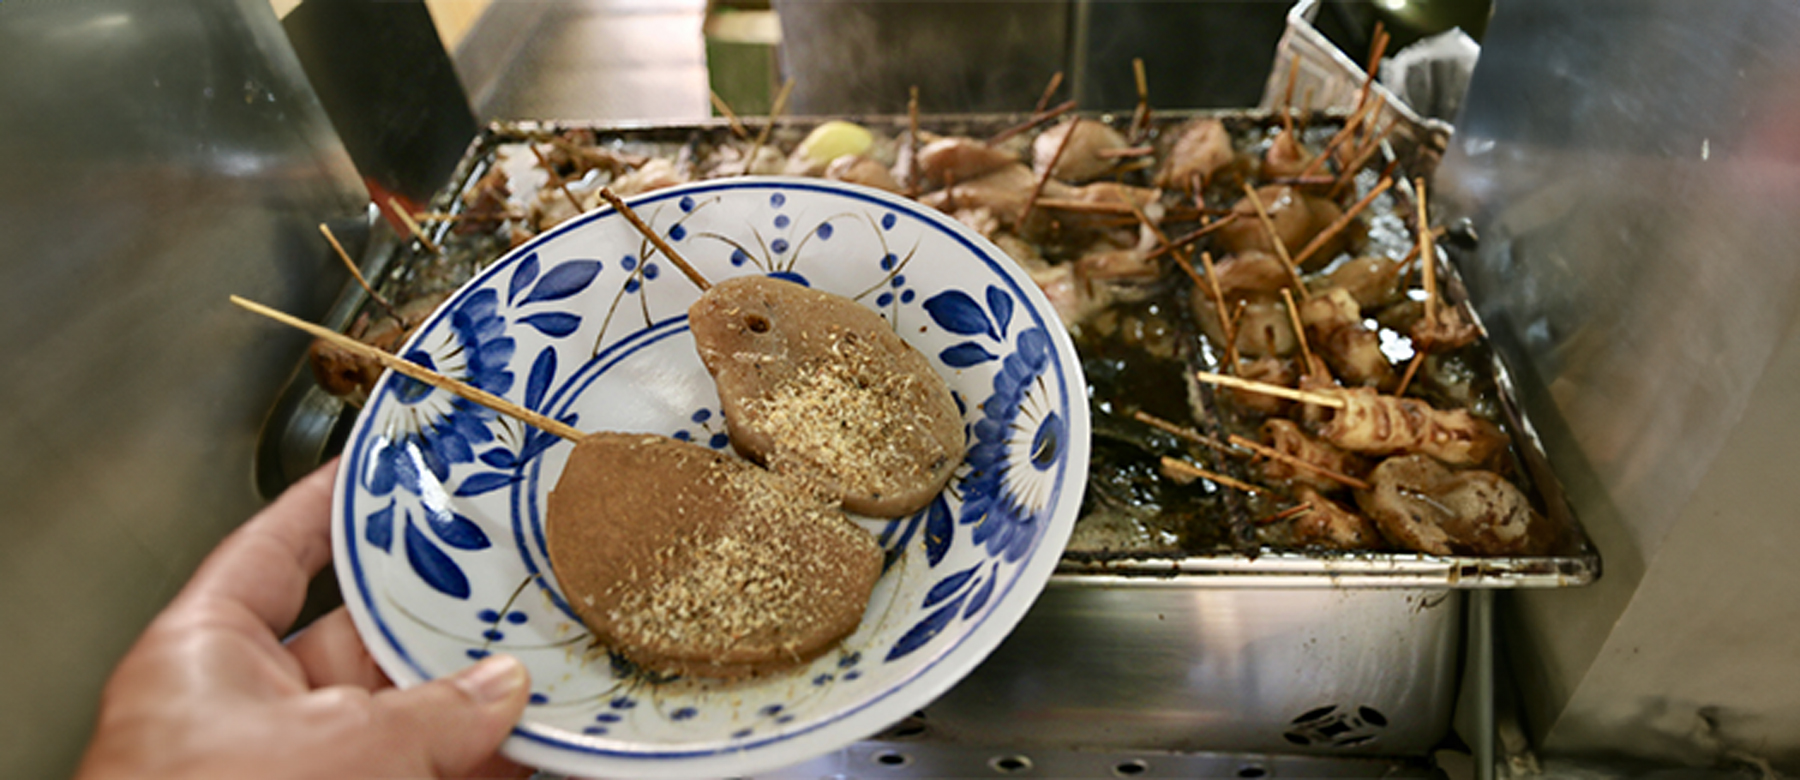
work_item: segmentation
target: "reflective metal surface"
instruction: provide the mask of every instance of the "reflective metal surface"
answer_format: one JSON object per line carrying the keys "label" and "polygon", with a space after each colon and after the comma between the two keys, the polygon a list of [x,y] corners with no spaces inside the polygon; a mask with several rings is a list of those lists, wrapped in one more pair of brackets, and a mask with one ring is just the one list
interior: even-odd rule
{"label": "reflective metal surface", "polygon": [[364,195],[266,0],[72,0],[0,3],[0,251],[0,362],[13,373],[0,387],[0,494],[6,506],[0,558],[0,690],[0,777],[66,777],[87,736],[99,688],[117,657],[217,540],[260,506],[248,472],[258,427],[305,341],[232,310],[225,297],[236,292],[310,317],[319,315],[346,279],[314,229],[325,218],[360,215]]}
{"label": "reflective metal surface", "polygon": [[1459,262],[1495,342],[1513,358],[1524,406],[1538,426],[1576,510],[1608,561],[1608,578],[1585,590],[1517,594],[1500,636],[1510,639],[1534,736],[1550,752],[1623,754],[1699,765],[1745,755],[1787,769],[1800,766],[1800,679],[1789,673],[1800,654],[1800,572],[1790,562],[1800,538],[1789,489],[1800,448],[1800,219],[1800,9],[1788,3],[1661,1],[1584,3],[1519,0],[1498,4],[1433,199],[1446,216],[1468,218],[1482,240]]}
{"label": "reflective metal surface", "polygon": [[1156,587],[1122,582],[1109,587],[1059,576],[1046,590],[1022,623],[981,667],[923,712],[934,739],[966,744],[1062,749],[1208,751],[1258,751],[1321,755],[1426,755],[1447,732],[1456,692],[1464,594],[1459,591],[1345,589],[1231,590]]}

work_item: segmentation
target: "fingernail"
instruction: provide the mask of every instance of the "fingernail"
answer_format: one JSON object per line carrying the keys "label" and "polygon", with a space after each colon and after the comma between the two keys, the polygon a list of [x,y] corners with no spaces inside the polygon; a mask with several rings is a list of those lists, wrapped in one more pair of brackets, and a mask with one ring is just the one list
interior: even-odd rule
{"label": "fingernail", "polygon": [[454,675],[450,682],[480,704],[490,704],[509,698],[527,684],[528,676],[523,664],[515,658],[505,655],[493,655]]}

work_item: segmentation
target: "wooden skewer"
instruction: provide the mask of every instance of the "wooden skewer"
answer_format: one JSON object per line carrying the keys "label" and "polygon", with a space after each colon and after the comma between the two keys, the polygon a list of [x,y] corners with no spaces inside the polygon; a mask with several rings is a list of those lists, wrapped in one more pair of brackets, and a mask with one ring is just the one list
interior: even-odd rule
{"label": "wooden skewer", "polygon": [[920,193],[919,179],[920,167],[918,157],[920,148],[919,91],[917,85],[909,86],[908,113],[909,130],[908,141],[910,163],[906,171],[907,180],[905,184],[909,197],[917,198]]}
{"label": "wooden skewer", "polygon": [[332,247],[341,261],[364,291],[392,318],[404,328],[406,323],[391,302],[375,290],[326,224],[322,223],[318,226],[321,233]]}
{"label": "wooden skewer", "polygon": [[1328,141],[1319,154],[1312,159],[1299,173],[1300,177],[1305,178],[1318,172],[1320,167],[1335,154],[1337,148],[1354,136],[1358,127],[1371,108],[1378,111],[1383,99],[1379,95],[1373,106],[1360,103],[1350,116],[1346,118],[1345,123]]}
{"label": "wooden skewer", "polygon": [[1362,149],[1353,161],[1340,172],[1339,180],[1328,195],[1334,199],[1342,192],[1345,187],[1353,183],[1356,175],[1373,155],[1380,150],[1381,146],[1397,127],[1398,119],[1392,121]]}
{"label": "wooden skewer", "polygon": [[1038,112],[1021,124],[1006,129],[989,138],[988,145],[997,145],[1018,135],[1028,131],[1046,122],[1053,120],[1074,108],[1078,104],[1073,100],[1069,100],[1045,111]]}
{"label": "wooden skewer", "polygon": [[1311,512],[1314,507],[1309,503],[1303,503],[1253,521],[1253,525],[1262,526],[1270,525],[1293,517]]}
{"label": "wooden skewer", "polygon": [[1152,251],[1147,257],[1153,258],[1169,252],[1179,247],[1186,246],[1236,220],[1236,214],[1228,214],[1220,219],[1208,222],[1195,230],[1183,235]]}
{"label": "wooden skewer", "polygon": [[671,247],[651,228],[621,199],[607,187],[601,187],[600,194],[610,205],[673,263],[704,293],[711,287],[711,283]]}
{"label": "wooden skewer", "polygon": [[1337,409],[1345,408],[1347,404],[1342,398],[1317,392],[1303,391],[1263,382],[1199,371],[1195,374],[1201,381],[1326,407]]}
{"label": "wooden skewer", "polygon": [[545,169],[552,182],[572,205],[578,214],[585,212],[586,208],[576,196],[567,187],[565,183],[540,149],[536,147],[535,143],[527,143],[527,147],[538,161],[541,167]]}
{"label": "wooden skewer", "polygon": [[1247,196],[1260,220],[1278,256],[1292,278],[1293,285],[1299,292],[1303,300],[1310,296],[1300,276],[1298,269],[1289,254],[1284,242],[1278,234],[1272,221],[1254,188],[1248,181],[1243,186]]}
{"label": "wooden skewer", "polygon": [[1159,429],[1183,439],[1204,446],[1233,457],[1245,457],[1244,453],[1234,450],[1230,445],[1203,435],[1191,428],[1181,426],[1139,410],[1133,413],[1133,419]]}
{"label": "wooden skewer", "polygon": [[1428,223],[1426,183],[1423,177],[1414,179],[1416,198],[1418,248],[1422,266],[1424,287],[1426,292],[1425,315],[1428,325],[1435,325],[1437,321],[1437,303],[1436,254],[1431,247],[1431,230]]}
{"label": "wooden skewer", "polygon": [[1358,490],[1368,490],[1371,486],[1368,482],[1326,468],[1232,433],[1229,437],[1230,444],[1250,450],[1261,456],[1312,472],[1320,476]]}
{"label": "wooden skewer", "polygon": [[727,102],[713,90],[709,89],[710,99],[713,105],[727,121],[733,134],[741,140],[749,140],[749,133]]}
{"label": "wooden skewer", "polygon": [[389,202],[390,209],[401,222],[429,253],[441,256],[443,252],[422,230],[418,223],[414,220],[401,203],[398,198],[390,197]]}
{"label": "wooden skewer", "polygon": [[1033,110],[1033,114],[1042,113],[1049,106],[1049,102],[1052,98],[1064,79],[1064,72],[1060,70],[1053,74]]}
{"label": "wooden skewer", "polygon": [[1377,21],[1373,32],[1370,58],[1363,82],[1358,92],[1358,108],[1362,107],[1369,98],[1372,83],[1389,41],[1389,37],[1382,23]]}
{"label": "wooden skewer", "polygon": [[778,92],[771,109],[767,122],[757,135],[745,161],[745,165],[742,175],[750,175],[756,158],[767,141],[779,119],[784,112],[794,84],[794,79],[788,78]]}
{"label": "wooden skewer", "polygon": [[1155,148],[1151,146],[1132,146],[1126,147],[1097,150],[1095,156],[1104,159],[1113,159],[1151,155],[1155,153]]}
{"label": "wooden skewer", "polygon": [[1235,373],[1238,369],[1240,357],[1236,343],[1236,317],[1240,316],[1247,301],[1240,301],[1238,311],[1229,317],[1226,313],[1225,301],[1214,262],[1209,252],[1201,251],[1200,257],[1205,268],[1211,293],[1218,310],[1225,342],[1227,362],[1231,371]]}
{"label": "wooden skewer", "polygon": [[1149,128],[1151,110],[1148,97],[1147,78],[1142,58],[1133,58],[1133,69],[1138,97],[1138,101],[1133,117],[1130,136],[1134,142],[1142,138]]}
{"label": "wooden skewer", "polygon": [[1422,362],[1427,350],[1424,344],[1416,345],[1415,352],[1408,365],[1399,384],[1394,393],[1394,397],[1402,397],[1409,386]]}
{"label": "wooden skewer", "polygon": [[1300,318],[1297,306],[1289,288],[1283,287],[1281,291],[1296,338],[1301,348],[1306,368],[1309,373],[1315,365],[1303,325]]}
{"label": "wooden skewer", "polygon": [[247,310],[299,329],[355,354],[375,361],[387,368],[495,411],[518,419],[560,437],[577,443],[586,435],[571,426],[444,375],[332,330],[314,324],[233,294],[229,301]]}
{"label": "wooden skewer", "polygon": [[1268,494],[1273,493],[1270,489],[1246,483],[1233,478],[1204,469],[1182,460],[1166,456],[1161,459],[1161,464],[1165,470],[1192,477],[1203,478],[1227,487],[1246,492]]}
{"label": "wooden skewer", "polygon": [[1021,227],[1026,224],[1034,209],[1036,202],[1070,141],[1074,137],[1081,118],[1077,117],[1072,120],[1069,128],[1058,145],[1052,157],[1037,181],[1017,222]]}
{"label": "wooden skewer", "polygon": [[1393,183],[1392,178],[1384,178],[1362,198],[1319,233],[1298,253],[1294,257],[1294,264],[1301,267],[1316,252],[1351,223],[1356,217],[1370,205],[1375,198],[1390,188]]}
{"label": "wooden skewer", "polygon": [[[1280,118],[1284,126],[1284,130],[1291,135],[1294,133],[1294,121],[1292,115],[1292,98],[1296,83],[1300,59],[1300,54],[1296,51],[1291,60],[1289,72],[1283,96]],[[1301,140],[1297,137],[1293,137],[1297,144]]]}

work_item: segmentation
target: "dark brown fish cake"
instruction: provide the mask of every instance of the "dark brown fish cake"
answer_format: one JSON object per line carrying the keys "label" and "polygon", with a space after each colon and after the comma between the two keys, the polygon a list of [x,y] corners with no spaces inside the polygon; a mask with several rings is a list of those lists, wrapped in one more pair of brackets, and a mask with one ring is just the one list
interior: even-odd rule
{"label": "dark brown fish cake", "polygon": [[881,570],[882,552],[870,533],[779,476],[724,453],[661,436],[597,432],[578,443],[547,502],[546,535],[551,567],[569,604],[601,644],[648,670],[694,676],[732,678],[784,669],[815,658],[857,629]]}
{"label": "dark brown fish cake", "polygon": [[701,358],[715,379],[732,443],[742,455],[839,498],[847,510],[877,517],[898,517],[923,509],[944,487],[965,454],[966,442],[960,410],[946,385],[925,356],[901,339],[877,313],[849,299],[770,277],[739,277],[716,284],[689,308],[689,321]]}

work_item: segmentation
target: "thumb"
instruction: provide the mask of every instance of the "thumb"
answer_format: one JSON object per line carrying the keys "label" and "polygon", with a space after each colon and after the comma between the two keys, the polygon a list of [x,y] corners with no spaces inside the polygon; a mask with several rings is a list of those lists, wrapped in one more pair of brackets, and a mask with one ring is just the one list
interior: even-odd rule
{"label": "thumb", "polygon": [[529,697],[529,676],[523,664],[511,656],[494,655],[455,674],[404,690],[391,689],[378,694],[375,701],[383,720],[418,751],[436,777],[467,775],[492,758],[522,714]]}

